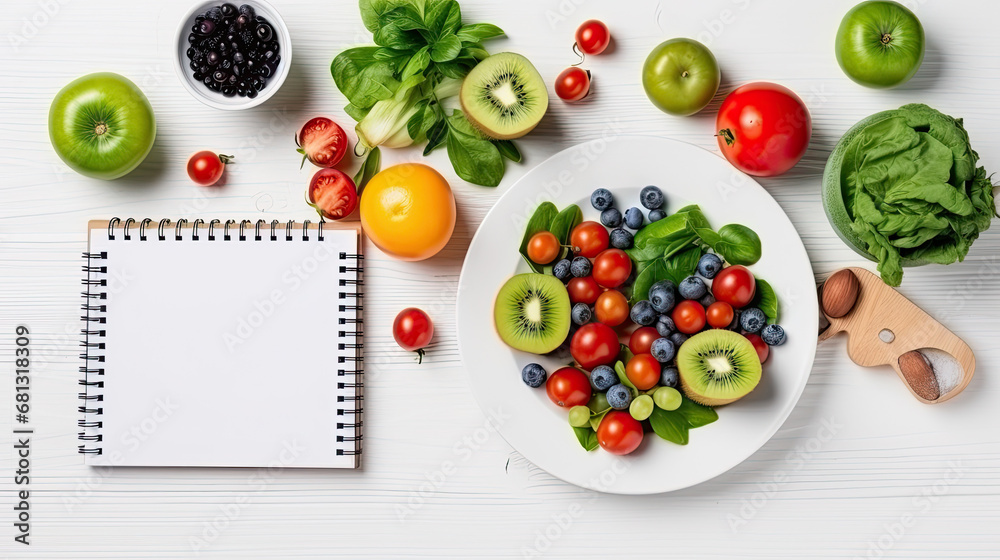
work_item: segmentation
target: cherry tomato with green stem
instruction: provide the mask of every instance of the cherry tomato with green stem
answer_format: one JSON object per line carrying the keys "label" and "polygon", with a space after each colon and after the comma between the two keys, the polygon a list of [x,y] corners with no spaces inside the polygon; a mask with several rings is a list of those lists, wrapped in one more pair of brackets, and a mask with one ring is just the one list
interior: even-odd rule
{"label": "cherry tomato with green stem", "polygon": [[417,352],[418,356],[418,363],[422,363],[422,359],[425,353],[424,349],[430,342],[433,336],[434,329],[432,321],[426,313],[418,308],[406,308],[398,313],[393,323],[393,336],[397,344],[404,350]]}

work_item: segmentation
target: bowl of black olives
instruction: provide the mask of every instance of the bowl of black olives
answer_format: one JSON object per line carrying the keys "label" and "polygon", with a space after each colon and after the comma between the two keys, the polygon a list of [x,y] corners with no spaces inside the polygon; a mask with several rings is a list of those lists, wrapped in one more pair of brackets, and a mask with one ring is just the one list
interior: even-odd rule
{"label": "bowl of black olives", "polygon": [[243,3],[221,3],[217,0],[196,4],[181,22],[178,32],[176,69],[183,85],[196,99],[212,107],[229,110],[243,109],[259,105],[276,93],[288,74],[291,58],[291,43],[287,27],[275,9],[263,0],[254,0]]}

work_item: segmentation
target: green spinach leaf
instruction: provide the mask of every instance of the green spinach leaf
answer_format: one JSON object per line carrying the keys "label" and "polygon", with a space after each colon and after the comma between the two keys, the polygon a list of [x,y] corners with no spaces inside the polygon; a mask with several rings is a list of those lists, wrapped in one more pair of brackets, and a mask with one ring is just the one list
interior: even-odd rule
{"label": "green spinach leaf", "polygon": [[431,49],[430,54],[431,60],[438,63],[451,61],[457,57],[462,48],[461,42],[455,34],[447,34],[436,41]]}
{"label": "green spinach leaf", "polygon": [[718,419],[718,414],[713,408],[696,403],[684,397],[679,408],[674,411],[684,417],[691,428],[696,428],[710,424],[714,422]]}
{"label": "green spinach leaf", "polygon": [[[548,230],[559,240],[560,245],[567,246],[570,240],[570,235],[573,229],[582,222],[583,216],[581,209],[575,204],[566,207],[554,218]],[[566,246],[560,249],[560,259],[569,250]]]}
{"label": "green spinach leaf", "polygon": [[497,186],[504,175],[504,163],[499,151],[496,146],[472,128],[461,111],[456,110],[446,121],[449,129],[446,142],[449,158],[457,174],[464,180],[483,186]]}
{"label": "green spinach leaf", "polygon": [[337,55],[331,65],[331,72],[336,85],[349,101],[353,105],[360,109],[369,109],[378,101],[391,98],[399,86],[399,81],[394,76],[394,64],[387,60],[375,60],[374,54],[378,47],[360,47],[346,50]]}
{"label": "green spinach leaf", "polygon": [[494,145],[497,147],[503,157],[513,162],[518,163],[523,159],[520,152],[514,143],[510,140],[493,140]]}
{"label": "green spinach leaf", "polygon": [[592,451],[598,447],[598,441],[596,433],[594,429],[583,427],[573,427],[574,432],[581,446],[587,451]]}
{"label": "green spinach leaf", "polygon": [[424,20],[426,22],[428,30],[432,33],[431,39],[435,41],[444,36],[456,33],[461,26],[461,11],[458,2],[454,0],[444,0],[434,3],[427,11]]}
{"label": "green spinach leaf", "polygon": [[658,407],[654,406],[653,411],[649,418],[649,422],[654,432],[663,439],[682,445],[686,445],[689,440],[689,432],[690,426],[683,416],[675,411],[666,411]]}
{"label": "green spinach leaf", "polygon": [[614,367],[616,373],[621,383],[630,389],[634,397],[638,392],[638,390],[632,382],[627,377],[624,363],[621,361],[617,361]]}
{"label": "green spinach leaf", "polygon": [[494,25],[486,23],[477,23],[475,24],[468,24],[463,26],[458,30],[457,35],[462,42],[476,42],[505,35],[502,29]]}
{"label": "green spinach leaf", "polygon": [[756,278],[756,290],[753,304],[764,312],[767,318],[769,323],[776,323],[779,319],[779,302],[775,292],[769,283],[762,279]]}
{"label": "green spinach leaf", "polygon": [[365,186],[376,173],[380,170],[381,160],[381,155],[379,147],[374,147],[368,154],[364,162],[353,179],[357,189],[357,194],[361,194]]}

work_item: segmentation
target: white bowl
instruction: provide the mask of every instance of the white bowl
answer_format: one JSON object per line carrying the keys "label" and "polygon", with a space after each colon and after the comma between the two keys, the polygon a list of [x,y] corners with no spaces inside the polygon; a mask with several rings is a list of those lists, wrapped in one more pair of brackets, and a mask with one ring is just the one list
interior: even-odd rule
{"label": "white bowl", "polygon": [[180,22],[177,33],[174,67],[183,86],[192,96],[208,106],[225,110],[238,110],[258,106],[273,96],[284,82],[289,72],[292,54],[292,47],[289,31],[283,20],[275,9],[264,0],[246,0],[231,2],[236,5],[248,4],[253,7],[257,15],[264,16],[272,26],[278,38],[280,60],[274,74],[255,98],[235,96],[227,97],[221,93],[209,89],[201,82],[194,79],[186,52],[189,47],[188,38],[196,17],[211,8],[226,3],[222,0],[200,2],[194,5]]}

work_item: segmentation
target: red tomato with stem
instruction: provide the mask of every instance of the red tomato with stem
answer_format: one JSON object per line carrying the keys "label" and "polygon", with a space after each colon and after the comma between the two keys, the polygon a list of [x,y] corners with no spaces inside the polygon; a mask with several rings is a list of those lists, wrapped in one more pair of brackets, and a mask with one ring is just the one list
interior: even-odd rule
{"label": "red tomato with stem", "polygon": [[597,282],[602,286],[608,288],[616,288],[625,283],[628,279],[632,271],[632,263],[631,259],[625,251],[615,248],[611,248],[603,251],[596,256],[593,262],[592,275]]}
{"label": "red tomato with stem", "polygon": [[596,302],[594,311],[597,321],[605,324],[611,327],[615,327],[622,324],[628,319],[630,310],[627,299],[621,292],[612,289],[605,291],[599,295]]}
{"label": "red tomato with stem", "polygon": [[726,328],[731,324],[734,318],[734,311],[732,306],[728,303],[721,301],[717,301],[709,305],[706,311],[706,316],[709,326],[716,328]]}
{"label": "red tomato with stem", "polygon": [[774,176],[787,172],[800,160],[807,150],[811,136],[811,118],[808,110],[800,98],[788,88],[777,84],[765,82],[755,82],[741,86],[728,95],[722,104],[717,117],[716,127],[720,149],[728,161],[745,173],[758,176]]}
{"label": "red tomato with stem", "polygon": [[706,315],[704,307],[698,302],[694,300],[684,300],[676,305],[672,313],[672,318],[678,331],[685,334],[693,334],[699,332],[705,327],[706,321]]}
{"label": "red tomato with stem", "polygon": [[598,20],[592,19],[584,22],[579,26],[575,33],[575,38],[576,44],[583,53],[590,55],[596,55],[601,53],[606,50],[610,42],[610,33],[608,27],[602,22]]}
{"label": "red tomato with stem", "polygon": [[348,139],[343,129],[331,119],[324,117],[315,117],[307,122],[296,136],[297,152],[303,155],[301,167],[307,159],[313,164],[319,167],[334,167],[342,160],[349,146]]}
{"label": "red tomato with stem", "polygon": [[576,254],[589,258],[593,258],[609,247],[609,234],[606,228],[602,224],[592,221],[586,221],[576,226],[571,233],[570,242],[573,249]]}
{"label": "red tomato with stem", "polygon": [[607,413],[601,421],[597,431],[598,444],[605,450],[616,455],[624,455],[633,452],[641,443],[643,439],[643,429],[641,423],[634,419],[627,411],[612,410]]}
{"label": "red tomato with stem", "polygon": [[630,337],[628,346],[633,355],[646,354],[650,352],[653,341],[661,337],[654,327],[647,326],[641,327],[632,332]]}
{"label": "red tomato with stem", "polygon": [[564,367],[551,374],[546,382],[546,392],[551,401],[561,407],[568,407],[586,405],[591,398],[592,390],[588,377],[581,370],[571,367]]}
{"label": "red tomato with stem", "polygon": [[601,293],[601,288],[593,278],[589,276],[580,278],[572,278],[567,285],[567,289],[572,303],[584,303],[591,305],[597,301]]}
{"label": "red tomato with stem", "polygon": [[591,81],[591,77],[590,72],[574,66],[565,69],[558,75],[555,85],[555,91],[558,96],[565,101],[570,102],[574,102],[584,98],[589,94]]}
{"label": "red tomato with stem", "polygon": [[319,169],[312,179],[307,194],[307,201],[324,219],[337,220],[347,217],[354,211],[358,203],[357,191],[353,180],[340,170],[329,168]]}
{"label": "red tomato with stem", "polygon": [[561,248],[559,241],[552,232],[542,231],[533,235],[530,239],[527,248],[528,257],[534,262],[540,265],[546,265],[552,262],[559,255]]}
{"label": "red tomato with stem", "polygon": [[751,302],[755,294],[756,281],[752,273],[745,267],[741,265],[734,265],[722,269],[712,281],[712,292],[716,300],[728,303],[735,308],[742,308]]}
{"label": "red tomato with stem", "polygon": [[224,171],[225,165],[232,161],[234,157],[216,153],[206,150],[197,152],[190,157],[187,164],[187,172],[191,180],[197,184],[203,186],[211,186],[218,182],[222,176]]}
{"label": "red tomato with stem", "polygon": [[613,364],[617,359],[620,349],[617,333],[608,326],[602,323],[588,323],[578,329],[571,339],[570,348],[571,355],[580,366],[587,370],[592,370],[595,366]]}
{"label": "red tomato with stem", "polygon": [[769,356],[769,347],[758,334],[745,333],[744,335],[752,344],[756,352],[761,363],[765,362]]}
{"label": "red tomato with stem", "polygon": [[422,359],[425,353],[424,349],[429,343],[432,338],[434,330],[433,323],[427,314],[420,309],[411,307],[404,309],[398,313],[394,321],[392,330],[395,341],[404,350],[418,352],[418,363],[422,363]]}
{"label": "red tomato with stem", "polygon": [[626,376],[638,390],[643,391],[650,389],[658,383],[661,377],[661,364],[650,354],[644,353],[634,355],[632,359],[626,364]]}

